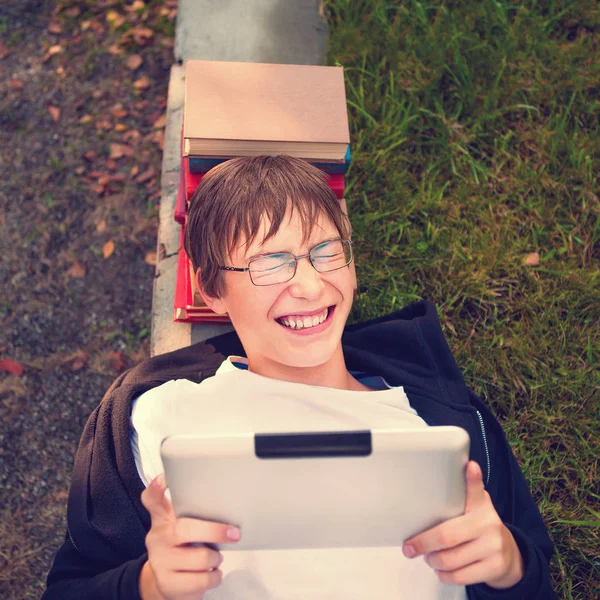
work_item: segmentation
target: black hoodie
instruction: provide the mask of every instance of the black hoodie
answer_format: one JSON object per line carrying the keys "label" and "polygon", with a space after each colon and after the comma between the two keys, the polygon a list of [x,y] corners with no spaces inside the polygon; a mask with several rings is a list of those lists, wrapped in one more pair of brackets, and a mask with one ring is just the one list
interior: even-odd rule
{"label": "black hoodie", "polygon": [[[151,358],[123,374],[115,381],[88,420],[76,455],[68,503],[67,533],[49,574],[43,600],[139,599],[138,580],[141,568],[147,558],[144,540],[150,526],[150,518],[140,499],[144,486],[139,477],[130,445],[130,417],[132,400],[144,392],[173,379],[188,379],[197,383],[213,375],[227,355],[245,355],[236,333],[230,333],[202,343]],[[499,424],[485,404],[469,390],[443,336],[434,305],[425,300],[385,317],[346,328],[342,340],[348,370],[383,376],[391,385],[402,385],[413,408],[429,425],[457,425],[468,431],[471,439],[471,458],[480,464],[487,490],[500,517],[513,534],[524,559],[524,578],[513,588],[499,591],[482,584],[467,587],[469,599],[544,600],[556,598],[549,580],[548,563],[553,553],[553,546],[536,505]]]}

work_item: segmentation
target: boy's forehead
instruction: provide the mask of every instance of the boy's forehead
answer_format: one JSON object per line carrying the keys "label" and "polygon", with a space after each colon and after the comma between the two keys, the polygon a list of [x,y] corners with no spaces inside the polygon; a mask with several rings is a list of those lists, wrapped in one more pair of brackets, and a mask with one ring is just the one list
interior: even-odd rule
{"label": "boy's forehead", "polygon": [[308,224],[308,230],[303,226],[301,220],[297,214],[292,214],[288,212],[275,233],[267,238],[271,225],[271,221],[267,216],[263,216],[259,229],[254,236],[248,240],[242,231],[232,250],[232,255],[245,259],[256,254],[280,251],[292,251],[306,244],[311,245],[311,243],[317,244],[325,237],[338,234],[334,224],[328,220],[325,215],[319,215],[315,221]]}

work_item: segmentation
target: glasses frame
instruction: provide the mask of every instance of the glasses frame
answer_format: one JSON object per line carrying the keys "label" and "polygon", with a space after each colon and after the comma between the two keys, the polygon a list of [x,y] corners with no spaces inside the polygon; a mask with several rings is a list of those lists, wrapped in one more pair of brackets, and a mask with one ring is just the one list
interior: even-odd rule
{"label": "glasses frame", "polygon": [[[251,282],[258,287],[266,287],[286,283],[294,278],[296,274],[298,261],[304,258],[308,258],[311,265],[318,273],[327,273],[336,271],[348,266],[354,261],[353,242],[349,239],[345,240],[341,238],[335,238],[321,242],[310,249],[307,253],[297,256],[287,252],[279,252],[262,255],[255,258],[249,261],[248,267],[244,267],[218,266],[219,270],[234,272],[248,272]],[[289,279],[277,283],[259,284],[254,281],[252,277],[250,265],[254,262],[271,254],[289,254],[295,261],[293,273]],[[316,267],[311,256],[312,251],[324,244],[339,241],[348,246],[350,254],[350,259],[343,265],[327,271],[319,271]]]}

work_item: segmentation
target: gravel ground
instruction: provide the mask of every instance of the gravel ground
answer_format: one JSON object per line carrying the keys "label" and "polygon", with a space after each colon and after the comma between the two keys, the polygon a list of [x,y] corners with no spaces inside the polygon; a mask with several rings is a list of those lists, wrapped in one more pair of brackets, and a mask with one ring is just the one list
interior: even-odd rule
{"label": "gravel ground", "polygon": [[116,1],[79,2],[75,1],[4,0],[0,7],[0,188],[0,360],[10,359],[22,367],[22,375],[0,370],[0,597],[4,599],[39,598],[53,557],[64,536],[66,500],[74,453],[86,419],[120,371],[148,355],[151,300],[154,270],[160,169],[168,76],[171,63],[176,2],[137,3],[137,10],[127,10],[127,4]]}

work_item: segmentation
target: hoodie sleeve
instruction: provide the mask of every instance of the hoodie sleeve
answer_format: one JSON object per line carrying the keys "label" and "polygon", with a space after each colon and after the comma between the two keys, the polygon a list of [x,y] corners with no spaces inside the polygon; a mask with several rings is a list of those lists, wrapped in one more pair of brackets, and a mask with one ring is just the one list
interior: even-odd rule
{"label": "hoodie sleeve", "polygon": [[490,479],[486,488],[500,517],[512,534],[522,555],[524,564],[524,576],[514,587],[504,590],[497,590],[483,584],[468,587],[469,600],[551,600],[557,597],[552,588],[549,572],[549,562],[554,553],[554,547],[537,506],[530,492],[528,485],[507,441],[500,425],[486,405],[473,393],[469,392],[473,405],[483,415],[491,464]]}
{"label": "hoodie sleeve", "polygon": [[140,496],[144,486],[139,478],[130,447],[129,409],[132,397],[144,390],[138,386],[121,386],[105,398],[87,420],[76,455],[69,494],[67,513],[67,531],[64,542],[56,555],[47,579],[47,587],[42,600],[74,600],[103,598],[139,600],[138,584],[139,574],[146,559],[145,536],[149,528],[149,516],[141,503]]}
{"label": "hoodie sleeve", "polygon": [[141,569],[147,558],[146,553],[136,559],[130,560],[112,568],[96,560],[91,560],[81,553],[73,544],[67,535],[55,558],[54,564],[48,577],[47,588],[43,595],[41,600],[103,600],[109,598],[114,599],[141,600],[138,587],[138,582]]}

